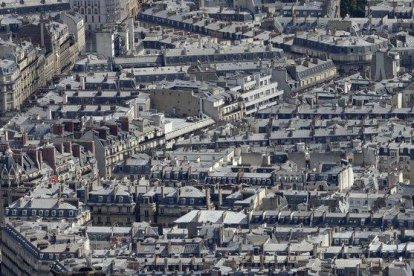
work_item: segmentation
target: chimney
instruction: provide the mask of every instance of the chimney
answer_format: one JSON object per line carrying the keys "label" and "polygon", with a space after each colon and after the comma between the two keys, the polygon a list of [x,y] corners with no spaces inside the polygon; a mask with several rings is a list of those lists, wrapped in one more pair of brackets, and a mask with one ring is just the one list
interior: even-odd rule
{"label": "chimney", "polygon": [[85,90],[85,86],[86,78],[85,76],[80,76],[80,90]]}
{"label": "chimney", "polygon": [[88,185],[84,185],[84,203],[88,202],[89,198],[89,189]]}
{"label": "chimney", "polygon": [[27,155],[33,160],[35,164],[38,169],[41,169],[41,160],[38,159],[41,159],[41,152],[37,149],[33,148],[29,148],[27,151]]}
{"label": "chimney", "polygon": [[45,23],[43,19],[41,19],[40,26],[40,45],[43,49],[45,46]]}
{"label": "chimney", "polygon": [[75,125],[74,127],[74,122],[72,121],[66,121],[62,124],[64,124],[65,128],[64,127],[65,131],[73,133],[74,131]]}
{"label": "chimney", "polygon": [[221,247],[223,245],[224,237],[224,232],[223,225],[222,223],[219,227],[219,246]]}
{"label": "chimney", "polygon": [[118,130],[118,125],[114,124],[110,124],[112,125],[107,125],[107,126],[109,129],[109,133],[114,136],[118,136],[119,131],[118,133],[119,128]]}
{"label": "chimney", "polygon": [[120,117],[119,120],[120,126],[122,131],[124,131],[129,132],[130,130],[129,118],[127,117]]}
{"label": "chimney", "polygon": [[63,153],[64,152],[63,148],[63,144],[59,142],[58,142],[54,143],[54,145],[55,147],[59,153]]}
{"label": "chimney", "polygon": [[28,140],[28,134],[25,132],[23,132],[22,135],[22,145],[25,146],[27,144]]}
{"label": "chimney", "polygon": [[63,125],[61,124],[55,124],[52,126],[52,130],[53,134],[61,136],[63,136]]}
{"label": "chimney", "polygon": [[262,166],[270,166],[271,162],[270,159],[270,155],[266,154],[263,154],[262,157]]}
{"label": "chimney", "polygon": [[81,146],[78,144],[72,144],[72,152],[74,157],[80,158],[81,156]]}
{"label": "chimney", "polygon": [[96,130],[98,133],[99,138],[106,140],[107,139],[108,131],[106,128],[99,128],[101,129],[96,129]]}
{"label": "chimney", "polygon": [[42,169],[43,168],[42,164],[43,166],[43,159],[42,152],[40,150],[36,149],[36,153],[39,166],[39,169]]}
{"label": "chimney", "polygon": [[42,151],[42,156],[43,158],[54,171],[56,168],[55,151],[55,147],[53,146],[45,146]]}
{"label": "chimney", "polygon": [[51,120],[53,120],[52,112],[52,108],[51,110],[50,106],[48,106],[46,112],[46,119]]}
{"label": "chimney", "polygon": [[208,188],[205,189],[206,202],[206,206],[207,210],[210,210],[211,208],[211,200],[210,189]]}
{"label": "chimney", "polygon": [[92,152],[90,153],[95,154],[95,148],[94,141],[77,141],[77,143],[84,147],[85,151],[88,152]]}
{"label": "chimney", "polygon": [[317,252],[318,247],[317,244],[313,244],[313,252],[312,250],[313,254],[313,257],[316,258],[317,258],[317,257],[318,253],[317,255],[318,251]]}
{"label": "chimney", "polygon": [[65,153],[72,153],[72,141],[67,141],[63,142],[63,149]]}
{"label": "chimney", "polygon": [[218,188],[218,206],[220,209],[223,203],[223,199],[222,190],[220,186]]}
{"label": "chimney", "polygon": [[180,258],[179,263],[179,272],[182,272],[183,270],[182,258],[181,260]]}

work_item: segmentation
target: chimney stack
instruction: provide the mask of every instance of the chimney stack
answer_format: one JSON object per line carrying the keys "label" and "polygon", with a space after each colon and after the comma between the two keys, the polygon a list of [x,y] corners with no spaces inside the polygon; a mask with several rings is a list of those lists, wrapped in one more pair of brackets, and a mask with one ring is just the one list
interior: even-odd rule
{"label": "chimney stack", "polygon": [[205,189],[206,203],[207,210],[210,210],[211,208],[211,199],[210,190],[211,189],[207,188]]}

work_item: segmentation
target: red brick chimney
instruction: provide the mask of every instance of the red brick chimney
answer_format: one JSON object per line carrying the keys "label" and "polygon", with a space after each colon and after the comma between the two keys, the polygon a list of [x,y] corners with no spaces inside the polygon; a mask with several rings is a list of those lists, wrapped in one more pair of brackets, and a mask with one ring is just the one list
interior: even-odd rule
{"label": "red brick chimney", "polygon": [[56,150],[54,146],[45,146],[42,151],[43,160],[48,163],[50,167],[54,170],[56,169]]}
{"label": "red brick chimney", "polygon": [[98,133],[99,138],[106,140],[108,135],[108,129],[106,128],[99,128],[95,129]]}
{"label": "red brick chimney", "polygon": [[118,136],[119,128],[118,130],[118,125],[114,124],[110,124],[106,125],[109,129],[110,134],[116,136]]}
{"label": "red brick chimney", "polygon": [[79,158],[81,157],[82,147],[81,145],[77,144],[72,144],[72,148],[73,156]]}
{"label": "red brick chimney", "polygon": [[124,131],[129,132],[130,130],[130,125],[129,118],[127,117],[120,117],[119,120],[120,126],[122,131]]}
{"label": "red brick chimney", "polygon": [[63,144],[63,148],[65,153],[72,153],[72,141],[65,141]]}
{"label": "red brick chimney", "polygon": [[74,122],[72,121],[66,121],[63,123],[65,127],[65,131],[72,133],[74,132],[75,126]]}
{"label": "red brick chimney", "polygon": [[55,124],[52,126],[52,130],[53,134],[61,136],[63,136],[63,131],[64,129],[62,124]]}

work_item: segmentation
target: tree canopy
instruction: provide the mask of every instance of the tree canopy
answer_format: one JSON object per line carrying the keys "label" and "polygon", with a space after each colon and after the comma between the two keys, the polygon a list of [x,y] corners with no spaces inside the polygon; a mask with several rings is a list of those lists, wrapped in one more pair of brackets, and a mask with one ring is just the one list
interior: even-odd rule
{"label": "tree canopy", "polygon": [[348,13],[351,17],[365,17],[365,9],[367,4],[367,0],[341,0],[341,16],[345,17]]}

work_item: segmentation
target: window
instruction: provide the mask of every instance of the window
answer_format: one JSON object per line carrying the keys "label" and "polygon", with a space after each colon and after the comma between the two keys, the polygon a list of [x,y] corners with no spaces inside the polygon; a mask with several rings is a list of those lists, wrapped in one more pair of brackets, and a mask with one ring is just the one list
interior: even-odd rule
{"label": "window", "polygon": [[45,210],[44,214],[45,212],[45,216],[49,216],[49,210]]}
{"label": "window", "polygon": [[149,217],[149,213],[148,210],[146,210],[144,211],[144,215],[147,219]]}
{"label": "window", "polygon": [[72,216],[70,217],[74,216],[74,211],[69,211],[69,216]]}
{"label": "window", "polygon": [[32,210],[32,216],[36,216],[36,210]]}
{"label": "window", "polygon": [[43,216],[43,210],[39,210],[38,212],[39,216]]}
{"label": "window", "polygon": [[103,196],[98,196],[98,202],[103,202]]}
{"label": "window", "polygon": [[52,210],[51,213],[52,216],[56,216],[56,210]]}
{"label": "window", "polygon": [[62,210],[59,211],[59,216],[63,216],[64,215],[64,211]]}
{"label": "window", "polygon": [[190,198],[189,202],[192,206],[194,203],[194,199],[192,198]]}
{"label": "window", "polygon": [[27,210],[22,210],[22,215],[25,216],[27,215]]}
{"label": "window", "polygon": [[119,202],[122,203],[123,202],[123,198],[125,197],[121,196],[119,198]]}
{"label": "window", "polygon": [[12,215],[15,216],[17,214],[17,210],[13,209],[12,211]]}

